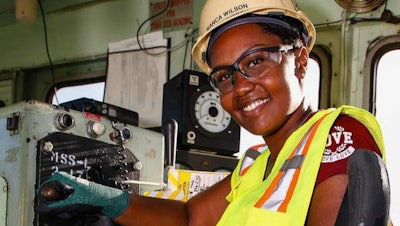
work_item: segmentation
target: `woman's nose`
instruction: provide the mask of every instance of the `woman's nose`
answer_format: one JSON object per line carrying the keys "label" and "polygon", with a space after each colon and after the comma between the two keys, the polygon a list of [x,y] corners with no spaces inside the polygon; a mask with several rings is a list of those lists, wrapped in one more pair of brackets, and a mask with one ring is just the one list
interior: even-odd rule
{"label": "woman's nose", "polygon": [[242,96],[244,95],[255,88],[255,84],[250,80],[248,79],[243,75],[239,72],[236,71],[235,74],[236,79],[233,85],[233,90],[238,96]]}

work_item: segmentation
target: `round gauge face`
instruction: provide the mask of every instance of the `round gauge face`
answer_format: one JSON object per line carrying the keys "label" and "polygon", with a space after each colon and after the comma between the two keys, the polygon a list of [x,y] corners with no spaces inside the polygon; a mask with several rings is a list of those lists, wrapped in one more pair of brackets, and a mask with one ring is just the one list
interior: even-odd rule
{"label": "round gauge face", "polygon": [[198,126],[199,126],[206,131],[215,134],[219,133],[227,129],[231,122],[231,117],[222,107],[219,100],[219,94],[214,91],[206,91],[201,93],[197,97],[194,102],[194,114],[197,121]]}

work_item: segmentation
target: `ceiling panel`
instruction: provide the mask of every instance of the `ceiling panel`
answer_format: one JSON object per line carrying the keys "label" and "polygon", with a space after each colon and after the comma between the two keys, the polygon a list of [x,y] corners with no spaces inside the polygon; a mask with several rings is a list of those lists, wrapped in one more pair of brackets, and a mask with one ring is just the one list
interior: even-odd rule
{"label": "ceiling panel", "polygon": [[[79,7],[85,7],[89,5],[94,4],[101,3],[107,1],[112,1],[110,0],[41,0],[41,3],[45,12],[45,13],[49,13],[59,11],[64,11],[73,10]],[[17,22],[15,18],[15,0],[0,0],[0,27],[10,25]],[[40,8],[38,3],[38,17],[40,14]]]}

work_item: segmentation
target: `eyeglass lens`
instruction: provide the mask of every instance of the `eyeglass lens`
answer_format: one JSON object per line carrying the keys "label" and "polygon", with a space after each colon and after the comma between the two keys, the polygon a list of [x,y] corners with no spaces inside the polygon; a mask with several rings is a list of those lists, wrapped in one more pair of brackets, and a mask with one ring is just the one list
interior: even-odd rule
{"label": "eyeglass lens", "polygon": [[262,48],[250,50],[242,54],[236,61],[233,65],[229,66],[218,66],[211,72],[210,77],[210,83],[219,93],[224,94],[229,92],[233,90],[233,87],[236,81],[235,72],[236,70],[242,76],[248,79],[254,79],[259,78],[265,75],[280,64],[282,59],[282,52],[285,52],[290,49],[281,50],[280,47],[266,47]]}

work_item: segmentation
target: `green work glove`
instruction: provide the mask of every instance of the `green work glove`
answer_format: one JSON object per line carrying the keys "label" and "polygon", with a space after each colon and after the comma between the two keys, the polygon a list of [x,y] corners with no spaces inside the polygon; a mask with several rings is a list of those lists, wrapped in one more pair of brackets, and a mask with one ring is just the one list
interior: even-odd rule
{"label": "green work glove", "polygon": [[110,218],[115,218],[122,214],[128,207],[130,203],[130,198],[128,192],[102,185],[80,178],[75,177],[63,172],[56,172],[47,180],[42,184],[38,190],[38,196],[39,202],[37,209],[38,213],[41,214],[56,215],[66,213],[70,213],[74,214],[79,213],[91,213],[99,211]]}

